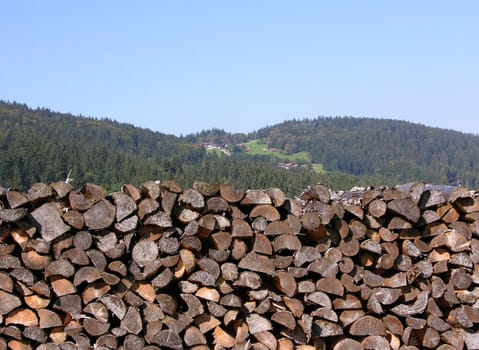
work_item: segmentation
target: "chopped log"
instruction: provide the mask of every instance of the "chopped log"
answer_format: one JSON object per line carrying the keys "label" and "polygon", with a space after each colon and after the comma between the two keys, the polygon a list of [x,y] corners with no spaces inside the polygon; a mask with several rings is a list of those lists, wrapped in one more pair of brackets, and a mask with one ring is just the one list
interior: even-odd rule
{"label": "chopped log", "polygon": [[201,332],[198,327],[192,326],[191,326],[186,329],[184,336],[184,341],[187,346],[203,345],[207,344],[207,342],[206,338]]}
{"label": "chopped log", "polygon": [[[362,306],[361,302],[357,297],[352,294],[346,294],[346,295],[340,298],[336,298],[333,303],[333,306],[335,310],[353,309],[360,309]],[[324,306],[327,307],[329,306]]]}
{"label": "chopped log", "polygon": [[195,181],[192,187],[204,196],[207,197],[211,197],[217,195],[220,190],[220,184],[218,183],[214,183],[212,184],[200,181]]}
{"label": "chopped log", "polygon": [[183,207],[178,206],[175,211],[175,215],[176,217],[181,223],[186,224],[192,221],[196,220],[200,217],[200,213],[191,209]]}
{"label": "chopped log", "polygon": [[240,202],[243,198],[245,194],[245,191],[241,190],[236,190],[230,185],[221,185],[220,187],[220,191],[221,197],[230,203],[235,203]]}
{"label": "chopped log", "polygon": [[173,315],[176,311],[178,308],[178,303],[175,297],[172,296],[164,293],[162,293],[156,295],[156,300],[158,303],[163,312],[164,312],[169,315]]}
{"label": "chopped log", "polygon": [[4,290],[0,290],[0,315],[4,315],[9,313],[11,311],[21,306],[22,304],[20,300],[17,296],[11,294],[3,291]]}
{"label": "chopped log", "polygon": [[297,236],[291,235],[287,235],[283,234],[275,237],[272,243],[273,248],[275,253],[276,252],[284,250],[295,251],[301,250],[302,246],[301,242]]}
{"label": "chopped log", "polygon": [[35,341],[39,343],[46,343],[47,341],[47,335],[45,331],[36,326],[29,326],[31,327],[26,327],[22,333],[23,336],[28,339],[31,340]]}
{"label": "chopped log", "polygon": [[81,193],[83,193],[87,199],[91,200],[94,203],[98,202],[104,198],[107,194],[106,190],[102,187],[98,185],[91,183],[87,183],[81,188]]}
{"label": "chopped log", "polygon": [[365,313],[362,309],[359,309],[355,310],[343,310],[339,316],[339,320],[340,320],[343,327],[347,327],[348,326],[365,315]]}
{"label": "chopped log", "polygon": [[245,221],[241,219],[233,219],[232,224],[232,237],[235,238],[248,238],[253,236],[253,232],[249,224]]}
{"label": "chopped log", "polygon": [[74,276],[74,280],[73,282],[76,287],[85,282],[90,283],[91,283],[102,278],[102,277],[98,269],[92,266],[84,266],[77,270]]}
{"label": "chopped log", "polygon": [[254,313],[247,316],[246,317],[246,322],[248,326],[249,330],[250,333],[254,335],[255,334],[261,332],[268,331],[272,329],[272,325],[270,321],[268,319],[261,316],[257,314]]}
{"label": "chopped log", "polygon": [[143,328],[142,321],[140,313],[136,310],[136,308],[130,306],[124,317],[121,321],[121,327],[130,333],[135,334],[139,334]]}
{"label": "chopped log", "polygon": [[122,221],[115,224],[114,227],[117,232],[125,234],[134,230],[135,230],[138,224],[138,217],[136,216],[132,216],[129,218],[125,219]]}
{"label": "chopped log", "polygon": [[71,191],[69,194],[69,202],[72,209],[81,212],[83,212],[91,208],[94,203],[94,199],[90,198],[87,198],[84,193],[77,191]]}
{"label": "chopped log", "polygon": [[29,188],[26,195],[27,198],[30,203],[34,203],[39,201],[44,200],[52,196],[53,192],[51,186],[48,185],[43,183],[36,183]]}
{"label": "chopped log", "polygon": [[139,189],[133,185],[131,184],[126,184],[121,187],[122,192],[126,194],[131,197],[134,201],[136,204],[141,198],[141,194]]}
{"label": "chopped log", "polygon": [[45,308],[49,305],[51,300],[48,298],[43,297],[35,294],[31,294],[33,295],[24,296],[24,300],[26,305],[29,307],[33,309],[40,309]]}
{"label": "chopped log", "polygon": [[297,284],[295,280],[289,273],[283,271],[279,271],[274,274],[274,279],[276,288],[281,292],[288,296],[288,297],[292,297],[296,294]]}
{"label": "chopped log", "polygon": [[339,248],[340,249],[343,255],[351,257],[355,256],[359,253],[360,247],[360,246],[357,239],[351,235],[346,238],[340,241]]}
{"label": "chopped log", "polygon": [[313,247],[307,246],[303,246],[302,248],[294,253],[294,265],[298,267],[302,266],[307,263],[311,263],[315,261],[320,258],[321,258],[321,254],[318,250]]}
{"label": "chopped log", "polygon": [[191,274],[188,278],[189,281],[192,282],[199,284],[203,286],[214,286],[216,282],[216,279],[212,275],[205,271],[196,271]]}
{"label": "chopped log", "polygon": [[466,239],[463,235],[454,230],[447,230],[432,239],[430,243],[430,248],[436,248],[444,246],[448,248],[451,252],[459,252],[464,251],[468,249],[470,245],[470,241]]}
{"label": "chopped log", "polygon": [[70,294],[76,293],[77,290],[70,280],[67,279],[61,276],[55,275],[50,277],[50,282],[53,290],[55,294],[59,297]]}
{"label": "chopped log", "polygon": [[143,195],[152,199],[155,200],[160,196],[160,186],[157,182],[153,181],[145,181],[140,185],[140,189]]}
{"label": "chopped log", "polygon": [[268,224],[268,222],[264,217],[260,216],[256,217],[251,224],[252,229],[255,231],[260,232],[264,232],[265,229]]}
{"label": "chopped log", "polygon": [[10,236],[15,242],[18,245],[24,250],[28,247],[26,246],[31,246],[32,244],[30,240],[30,238],[27,233],[20,229],[11,229],[9,233]]}
{"label": "chopped log", "polygon": [[225,348],[230,348],[234,346],[236,342],[235,338],[234,338],[220,327],[216,327],[214,330],[213,334],[214,340],[214,344],[216,344]]}
{"label": "chopped log", "polygon": [[316,184],[312,186],[310,186],[301,193],[299,197],[301,200],[308,201],[319,201],[324,203],[328,203],[330,199],[330,195],[329,191],[326,186],[325,186],[321,184]]}
{"label": "chopped log", "polygon": [[276,350],[277,348],[277,341],[275,337],[271,332],[265,331],[254,334],[254,338],[263,346],[268,350]]}
{"label": "chopped log", "polygon": [[29,309],[23,308],[19,308],[9,313],[5,320],[5,325],[15,324],[24,326],[25,327],[38,326],[38,320],[37,316],[35,312]]}
{"label": "chopped log", "polygon": [[344,288],[341,282],[335,278],[330,277],[326,277],[321,279],[316,282],[316,288],[318,291],[322,291],[331,294],[339,296],[343,296],[344,294]]}
{"label": "chopped log", "polygon": [[151,198],[144,198],[138,205],[138,215],[140,219],[142,219],[146,216],[156,211],[159,207],[159,203],[155,200]]}
{"label": "chopped log", "polygon": [[115,219],[116,214],[116,210],[115,206],[108,201],[104,199],[94,205],[90,208],[84,213],[84,220],[85,224],[89,229],[94,230],[102,230],[107,228],[112,225]]}
{"label": "chopped log", "polygon": [[353,237],[357,239],[360,239],[364,238],[367,232],[367,227],[363,223],[358,220],[353,219],[350,223],[349,226],[350,232],[352,233]]}
{"label": "chopped log", "polygon": [[261,205],[258,205],[253,208],[249,214],[250,218],[254,218],[261,217],[265,218],[267,221],[272,222],[280,220],[281,217],[279,211],[272,205],[265,204]]}
{"label": "chopped log", "polygon": [[203,288],[199,288],[195,294],[196,297],[206,300],[215,302],[219,302],[220,300],[220,296],[219,292],[215,289],[214,288],[202,287]]}
{"label": "chopped log", "polygon": [[294,317],[290,311],[282,310],[275,312],[271,317],[272,321],[292,330],[296,327],[296,321]]}
{"label": "chopped log", "polygon": [[421,292],[417,294],[416,301],[411,305],[401,304],[390,309],[395,314],[399,316],[405,317],[407,316],[414,315],[422,313],[426,309],[428,298],[428,292]]}
{"label": "chopped log", "polygon": [[158,245],[160,252],[165,254],[172,255],[176,254],[178,251],[180,244],[177,237],[163,237],[158,241]]}
{"label": "chopped log", "polygon": [[271,198],[272,202],[275,207],[282,207],[286,200],[284,192],[281,189],[277,188],[268,188],[267,191],[268,196]]}
{"label": "chopped log", "polygon": [[95,337],[96,337],[100,336],[104,334],[109,330],[110,326],[108,323],[101,322],[93,318],[85,318],[82,323],[83,327],[87,333]]}
{"label": "chopped log", "polygon": [[38,225],[42,238],[49,242],[69,231],[70,227],[64,223],[61,217],[56,205],[51,202],[50,203],[46,203],[32,212],[31,215],[34,220],[34,223]]}
{"label": "chopped log", "polygon": [[343,328],[339,325],[336,323],[331,322],[326,320],[315,320],[313,325],[312,334],[310,334],[314,337],[322,337],[320,338],[338,336],[343,334]]}
{"label": "chopped log", "polygon": [[381,217],[386,214],[387,209],[387,205],[386,204],[383,200],[379,199],[374,199],[376,200],[371,201],[368,206],[368,211],[373,217],[377,218]]}
{"label": "chopped log", "polygon": [[134,200],[128,195],[122,192],[116,192],[111,195],[116,208],[116,220],[121,221],[128,217],[136,211],[137,206]]}
{"label": "chopped log", "polygon": [[308,267],[308,271],[317,273],[324,277],[334,277],[337,275],[338,271],[338,264],[326,257],[323,257],[316,260],[309,265]]}
{"label": "chopped log", "polygon": [[207,199],[206,204],[206,210],[211,213],[219,214],[223,213],[227,211],[229,207],[229,205],[227,201],[221,197],[215,196],[217,197],[212,197]]}
{"label": "chopped log", "polygon": [[109,310],[120,320],[121,320],[125,317],[127,310],[127,308],[125,304],[122,299],[115,295],[111,295],[107,294],[102,296],[99,300],[102,303],[106,306],[108,310]]}
{"label": "chopped log", "polygon": [[[32,349],[31,345],[26,342],[18,340],[10,340],[8,343],[8,348],[12,350],[30,350]],[[7,348],[6,346],[5,349]]]}
{"label": "chopped log", "polygon": [[21,257],[24,264],[28,269],[35,270],[43,270],[51,261],[51,257],[47,255],[42,255],[38,254],[35,250],[30,250],[32,251],[23,252],[21,253]]}
{"label": "chopped log", "polygon": [[2,209],[0,206],[0,222],[2,221],[6,223],[14,223],[26,217],[29,211],[25,208],[6,209]]}
{"label": "chopped log", "polygon": [[6,194],[7,199],[9,206],[11,209],[15,209],[24,205],[28,202],[28,200],[23,194],[16,190],[12,189],[10,189]]}
{"label": "chopped log", "polygon": [[204,209],[205,203],[203,195],[197,191],[193,189],[187,189],[178,198],[179,202],[185,204],[189,209],[196,210]]}
{"label": "chopped log", "polygon": [[429,208],[435,206],[439,206],[445,203],[447,201],[446,200],[443,195],[442,192],[436,189],[428,189],[422,193],[419,203],[420,208],[424,209],[425,208]]}
{"label": "chopped log", "polygon": [[239,268],[251,271],[257,272],[264,273],[268,275],[272,275],[275,269],[273,263],[270,259],[265,256],[260,255],[255,253],[250,253],[241,260],[238,265]]}
{"label": "chopped log", "polygon": [[386,336],[385,326],[381,320],[370,315],[366,315],[355,321],[351,326],[350,331],[349,329],[350,334],[357,336],[366,336],[371,335],[382,336]]}
{"label": "chopped log", "polygon": [[7,292],[12,293],[14,285],[14,283],[12,279],[8,274],[4,272],[0,272],[0,290],[6,291]]}
{"label": "chopped log", "polygon": [[243,198],[241,199],[240,204],[244,206],[253,205],[268,204],[272,204],[271,198],[269,196],[265,190],[247,190]]}
{"label": "chopped log", "polygon": [[147,225],[151,225],[159,227],[166,228],[173,226],[173,224],[171,220],[171,218],[167,213],[162,211],[159,211],[149,216],[144,220],[144,224]]}
{"label": "chopped log", "polygon": [[155,242],[148,239],[143,239],[134,245],[132,252],[132,256],[134,261],[141,267],[143,267],[148,264],[154,261],[158,257],[159,251],[159,247]]}
{"label": "chopped log", "polygon": [[345,205],[344,208],[346,212],[359,219],[362,220],[364,216],[364,212],[362,208],[360,206],[356,205],[348,204],[350,205]]}
{"label": "chopped log", "polygon": [[419,219],[421,215],[418,205],[410,198],[404,198],[400,199],[396,199],[392,201],[387,204],[387,209],[396,214],[400,215],[405,218],[411,222],[416,223]]}
{"label": "chopped log", "polygon": [[107,262],[105,256],[100,250],[94,249],[88,249],[87,254],[94,267],[95,267],[100,271],[104,271],[107,265]]}
{"label": "chopped log", "polygon": [[264,234],[268,236],[273,236],[287,234],[293,234],[292,229],[289,223],[285,221],[275,221],[277,222],[272,222],[268,224],[264,231]]}
{"label": "chopped log", "polygon": [[72,191],[73,187],[71,184],[63,181],[59,181],[51,184],[51,187],[54,192],[59,199],[63,199]]}
{"label": "chopped log", "polygon": [[152,340],[153,343],[165,348],[179,350],[183,349],[183,342],[182,340],[176,332],[170,329],[164,329],[157,333]]}
{"label": "chopped log", "polygon": [[62,326],[63,324],[62,318],[56,313],[50,310],[46,309],[41,309],[37,310],[39,321],[39,326],[41,329],[57,327]]}
{"label": "chopped log", "polygon": [[363,349],[381,350],[390,348],[390,344],[387,339],[387,338],[383,336],[371,335],[365,338],[361,341],[361,345]]}
{"label": "chopped log", "polygon": [[340,340],[334,345],[333,350],[363,350],[364,348],[361,343],[353,339],[347,338],[345,338]]}

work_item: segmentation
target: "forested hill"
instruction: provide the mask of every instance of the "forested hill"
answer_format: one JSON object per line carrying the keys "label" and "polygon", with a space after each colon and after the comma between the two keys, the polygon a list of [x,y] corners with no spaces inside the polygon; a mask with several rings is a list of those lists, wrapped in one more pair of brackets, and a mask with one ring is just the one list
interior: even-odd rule
{"label": "forested hill", "polygon": [[93,181],[107,185],[124,183],[126,181],[143,181],[147,177],[154,179],[164,174],[170,166],[166,160],[196,161],[206,155],[201,147],[180,142],[175,136],[167,135],[109,120],[80,117],[53,112],[47,109],[30,109],[26,105],[15,103],[0,102],[0,148],[2,152],[0,159],[0,185],[8,186],[29,187],[32,183],[64,179],[70,169],[74,178],[81,183]]}
{"label": "forested hill", "polygon": [[275,147],[288,154],[303,151],[311,152],[312,162],[322,163],[326,170],[335,170],[355,175],[368,175],[381,174],[388,178],[396,177],[399,182],[414,178],[427,180],[436,183],[462,183],[473,188],[479,187],[479,136],[421,125],[403,121],[345,117],[346,118],[321,118],[297,121],[290,121],[258,130],[257,137],[267,139],[269,147]]}
{"label": "forested hill", "polygon": [[[320,181],[335,189],[348,189],[354,185],[394,184],[416,181],[443,184],[461,183],[470,188],[479,188],[479,137],[472,135],[399,121],[362,118],[322,118],[290,121],[260,129],[250,134],[233,134],[219,129],[207,130],[180,138],[106,119],[95,119],[54,112],[48,109],[33,109],[23,104],[0,101],[0,186],[26,189],[36,182],[51,182],[65,179],[70,170],[75,188],[89,181],[100,184],[111,190],[117,190],[122,183],[138,184],[147,180],[175,180],[183,186],[192,186],[194,181],[230,183],[239,188],[279,187],[289,195],[297,194],[308,185]],[[295,165],[287,170],[278,167],[281,162]],[[219,149],[207,150],[209,145],[222,145]]]}
{"label": "forested hill", "polygon": [[184,187],[192,185],[194,181],[230,183],[240,188],[280,187],[288,194],[296,194],[312,182],[321,181],[333,185],[332,179],[341,179],[346,187],[356,183],[357,179],[347,176],[337,176],[333,174],[318,175],[307,169],[299,169],[289,172],[277,168],[270,158],[243,154],[219,155],[197,144],[192,144],[173,136],[135,127],[131,125],[104,119],[87,118],[54,112],[48,109],[32,109],[23,104],[0,101],[0,187],[15,187],[25,190],[38,181],[48,183],[65,179],[70,170],[75,188],[89,182],[101,184],[109,190],[118,190],[123,183],[131,183],[138,185],[145,180],[174,180]]}
{"label": "forested hill", "polygon": [[375,183],[383,181],[394,184],[420,180],[440,184],[462,184],[471,188],[479,188],[479,136],[450,130],[435,128],[409,122],[384,119],[341,117],[320,117],[313,119],[293,120],[260,129],[250,134],[231,134],[217,129],[201,132],[184,138],[191,143],[214,139],[216,143],[243,144],[252,139],[256,139],[270,150],[276,150],[271,154],[289,155],[293,157],[300,152],[307,153],[312,164],[319,163],[325,171],[351,175],[366,178]]}

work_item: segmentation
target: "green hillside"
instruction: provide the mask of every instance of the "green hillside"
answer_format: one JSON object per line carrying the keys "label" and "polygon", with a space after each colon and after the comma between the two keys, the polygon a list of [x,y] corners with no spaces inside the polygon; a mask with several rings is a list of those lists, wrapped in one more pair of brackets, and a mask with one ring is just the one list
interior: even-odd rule
{"label": "green hillside", "polygon": [[345,176],[339,183],[333,176],[320,178],[313,172],[307,169],[297,169],[290,171],[280,169],[267,157],[237,153],[228,156],[221,152],[207,152],[205,148],[196,143],[186,142],[185,139],[105,119],[88,118],[59,113],[46,109],[32,109],[23,104],[0,102],[0,187],[15,187],[25,190],[37,182],[50,182],[64,180],[69,172],[74,180],[72,184],[77,187],[87,182],[92,182],[101,184],[110,190],[118,190],[123,183],[139,184],[147,180],[167,180],[174,179],[184,187],[192,186],[194,181],[230,183],[239,188],[280,187],[291,196],[297,194],[309,184],[319,181],[327,183],[332,186],[347,187],[359,181],[354,177]]}
{"label": "green hillside", "polygon": [[263,143],[259,140],[253,140],[248,142],[241,145],[247,148],[247,153],[253,155],[257,155],[272,156],[276,158],[280,161],[287,161],[294,162],[302,164],[311,164],[311,157],[310,153],[305,151],[288,154],[283,153],[278,151],[274,151],[268,150],[268,143]]}
{"label": "green hillside", "polygon": [[[416,181],[440,184],[462,184],[470,188],[477,188],[479,184],[479,136],[399,121],[364,118],[321,118],[289,121],[260,129],[250,134],[233,134],[219,129],[205,130],[181,138],[106,119],[87,118],[54,112],[48,109],[32,109],[23,104],[0,101],[0,186],[26,189],[36,182],[62,181],[70,170],[74,187],[89,182],[101,183],[110,190],[116,190],[124,183],[138,184],[147,180],[176,180],[185,188],[197,181],[230,183],[239,188],[280,187],[292,197],[312,183],[321,182],[335,189],[348,189],[355,185],[395,184]],[[292,162],[299,166],[288,170],[277,167],[279,162]],[[219,150],[207,151],[205,144],[223,145],[225,151]]]}
{"label": "green hillside", "polygon": [[461,184],[476,189],[479,185],[479,137],[475,135],[425,126],[408,122],[391,120],[381,120],[369,118],[329,118],[321,118],[289,121],[259,130],[254,134],[267,142],[267,147],[274,147],[286,154],[302,151],[310,153],[312,162],[322,164],[325,171],[336,171],[357,176],[382,176],[394,183],[414,181],[418,179],[433,183],[450,184]]}

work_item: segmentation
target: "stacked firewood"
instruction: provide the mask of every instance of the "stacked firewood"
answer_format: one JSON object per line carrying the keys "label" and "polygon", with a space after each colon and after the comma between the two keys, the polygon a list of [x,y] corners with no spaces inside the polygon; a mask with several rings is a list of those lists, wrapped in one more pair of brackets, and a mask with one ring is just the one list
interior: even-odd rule
{"label": "stacked firewood", "polygon": [[402,190],[387,187],[363,191],[354,202],[331,199],[330,190],[319,184],[309,187],[296,199],[287,199],[280,189],[237,190],[230,186],[197,183],[184,191],[174,182],[147,181],[140,186],[124,185],[121,191],[109,194],[99,185],[87,184],[77,191],[68,183],[37,184],[25,193],[12,189],[0,194],[0,349],[232,349],[299,350],[318,349],[479,349],[479,196],[461,187],[447,194],[419,183]]}

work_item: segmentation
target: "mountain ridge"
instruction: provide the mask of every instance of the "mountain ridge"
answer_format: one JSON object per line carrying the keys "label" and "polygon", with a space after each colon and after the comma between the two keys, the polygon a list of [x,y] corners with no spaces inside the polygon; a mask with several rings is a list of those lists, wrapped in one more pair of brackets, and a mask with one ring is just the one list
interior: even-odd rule
{"label": "mountain ridge", "polygon": [[[311,183],[322,182],[335,189],[346,189],[355,185],[395,184],[416,181],[446,184],[462,184],[475,189],[479,183],[479,136],[458,131],[437,128],[415,123],[385,119],[342,117],[323,117],[290,120],[247,133],[232,133],[217,129],[204,130],[184,136],[176,136],[108,119],[99,119],[56,112],[43,108],[33,109],[22,103],[0,101],[0,185],[27,188],[36,182],[51,182],[63,179],[70,170],[77,184],[92,182],[115,188],[126,182],[136,183],[153,179],[174,179],[184,186],[191,186],[194,181],[231,183],[241,188],[282,187],[286,192],[297,193]],[[308,154],[309,163],[300,159],[297,169],[286,170],[278,168],[278,162],[287,160],[297,153]],[[253,140],[264,143],[269,151],[255,154],[246,150],[245,144]],[[220,154],[209,151],[203,146],[205,142],[224,145],[229,152]]]}

